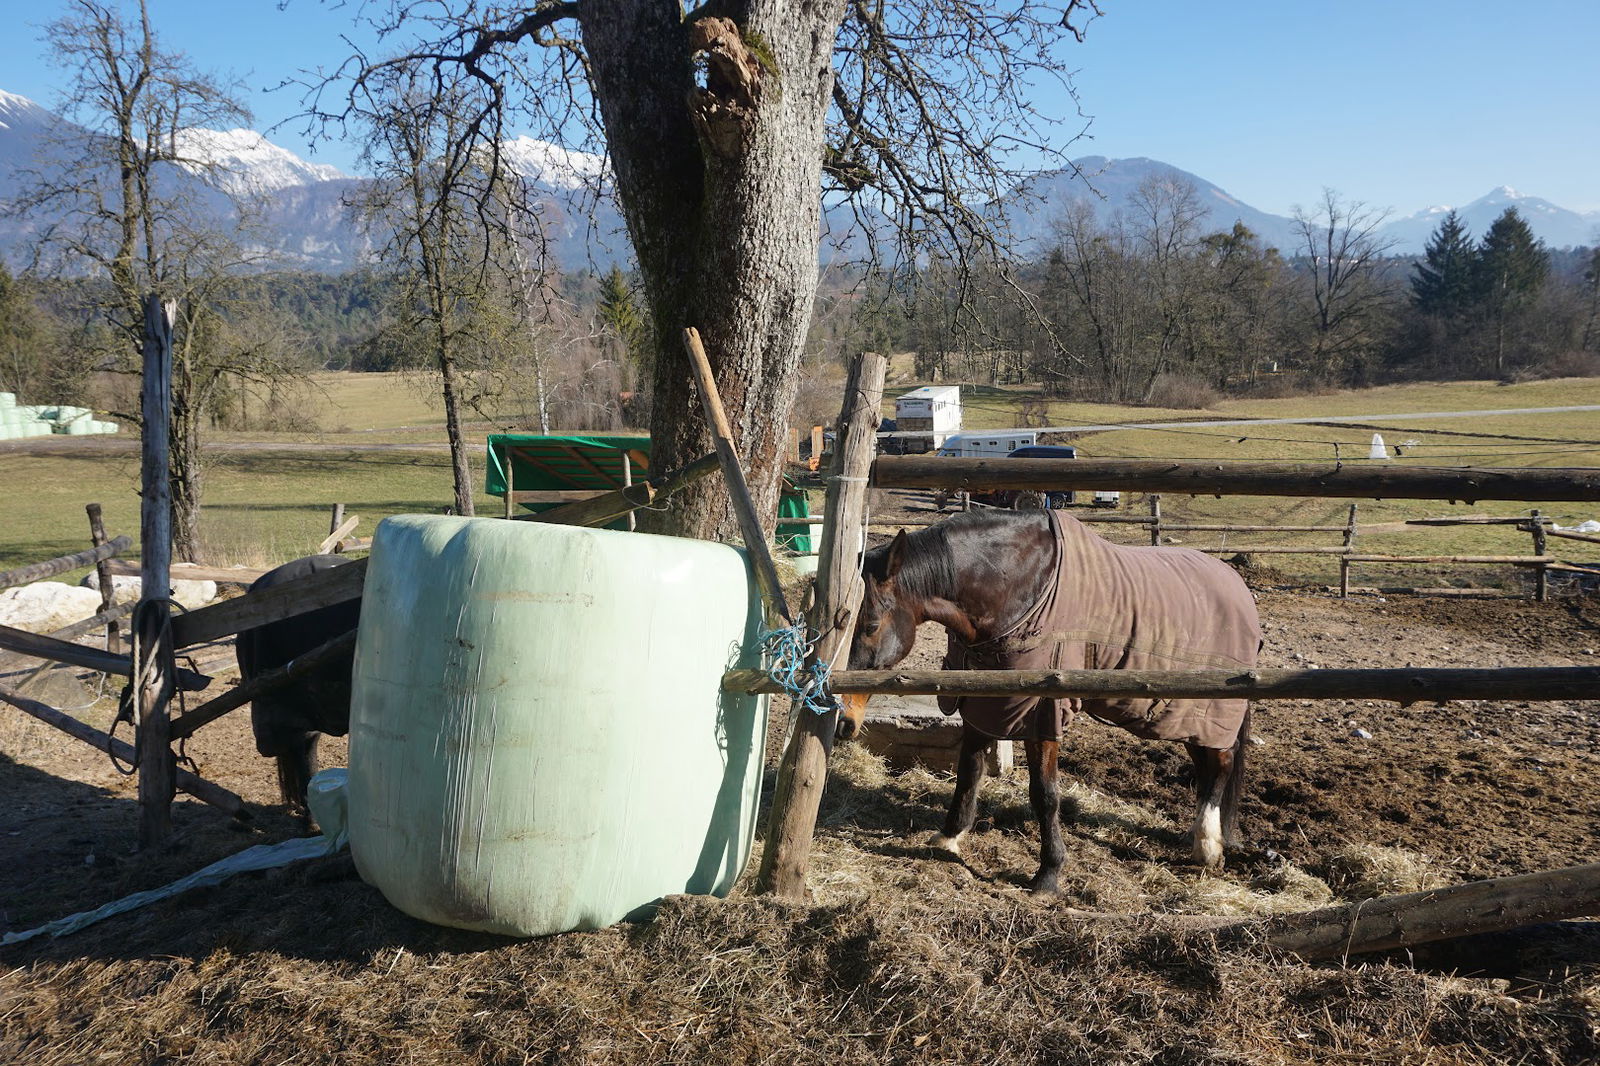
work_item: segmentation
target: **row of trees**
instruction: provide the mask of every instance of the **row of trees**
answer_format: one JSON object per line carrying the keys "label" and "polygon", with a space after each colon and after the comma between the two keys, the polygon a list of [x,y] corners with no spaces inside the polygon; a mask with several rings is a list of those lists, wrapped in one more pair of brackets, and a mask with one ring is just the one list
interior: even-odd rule
{"label": "row of trees", "polygon": [[845,345],[917,351],[921,377],[1000,382],[1040,381],[1056,393],[1144,404],[1178,387],[1190,396],[1283,384],[1357,386],[1400,377],[1502,377],[1528,373],[1600,372],[1600,248],[1548,253],[1512,208],[1475,244],[1452,213],[1442,221],[1423,258],[1396,256],[1378,233],[1384,214],[1328,191],[1315,209],[1295,211],[1293,242],[1273,248],[1240,223],[1223,232],[1208,230],[1197,192],[1187,183],[1154,178],[1140,185],[1126,208],[1106,217],[1085,201],[1068,203],[1054,224],[1052,248],[1040,263],[982,272],[963,290],[953,265],[936,260],[898,289],[869,284],[849,303],[853,313],[841,323],[836,307],[820,319],[821,336]]}
{"label": "row of trees", "polygon": [[[0,382],[28,396],[75,399],[96,375],[139,376],[143,296],[154,291],[175,301],[171,438],[174,551],[181,560],[199,557],[204,428],[239,411],[275,407],[291,374],[362,333],[360,360],[396,367],[432,366],[444,399],[458,513],[472,514],[474,487],[462,417],[521,407],[521,422],[547,429],[558,411],[574,422],[602,423],[636,369],[626,311],[632,293],[614,277],[601,309],[585,323],[542,273],[541,220],[496,150],[486,150],[470,136],[483,88],[465,73],[448,83],[396,65],[359,80],[342,120],[365,141],[365,161],[376,176],[355,209],[368,224],[386,271],[322,288],[354,290],[356,312],[333,323],[302,299],[299,315],[284,315],[280,296],[297,291],[266,276],[247,200],[235,199],[216,163],[193,149],[187,130],[241,126],[250,120],[233,84],[198,71],[185,56],[161,48],[145,0],[126,18],[121,5],[101,0],[72,0],[66,14],[46,27],[45,42],[71,73],[61,112],[72,123],[25,177],[26,192],[5,209],[54,221],[40,231],[27,285],[0,271]],[[140,421],[131,403],[114,411],[124,422]],[[302,328],[314,317],[335,336]],[[596,409],[575,418],[559,404]]]}

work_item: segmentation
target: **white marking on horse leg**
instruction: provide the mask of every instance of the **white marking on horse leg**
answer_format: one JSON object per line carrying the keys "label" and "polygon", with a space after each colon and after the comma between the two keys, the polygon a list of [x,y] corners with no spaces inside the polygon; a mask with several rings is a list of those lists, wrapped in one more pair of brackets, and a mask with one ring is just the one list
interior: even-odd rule
{"label": "white marking on horse leg", "polygon": [[1196,862],[1208,871],[1219,870],[1223,864],[1223,841],[1220,804],[1208,799],[1201,804],[1197,812],[1192,830],[1193,842],[1193,855]]}
{"label": "white marking on horse leg", "polygon": [[960,841],[966,835],[965,830],[953,837],[946,837],[942,832],[936,831],[930,838],[929,842],[931,846],[947,851],[953,855],[960,855]]}

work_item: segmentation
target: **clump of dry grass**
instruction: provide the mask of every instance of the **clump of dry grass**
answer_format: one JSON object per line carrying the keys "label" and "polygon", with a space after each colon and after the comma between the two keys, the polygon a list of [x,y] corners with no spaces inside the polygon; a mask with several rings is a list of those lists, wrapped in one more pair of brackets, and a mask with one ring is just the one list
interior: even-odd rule
{"label": "clump of dry grass", "polygon": [[1327,881],[1340,896],[1353,900],[1420,891],[1449,884],[1452,880],[1450,871],[1427,856],[1401,848],[1363,843],[1351,843],[1333,853],[1327,860]]}

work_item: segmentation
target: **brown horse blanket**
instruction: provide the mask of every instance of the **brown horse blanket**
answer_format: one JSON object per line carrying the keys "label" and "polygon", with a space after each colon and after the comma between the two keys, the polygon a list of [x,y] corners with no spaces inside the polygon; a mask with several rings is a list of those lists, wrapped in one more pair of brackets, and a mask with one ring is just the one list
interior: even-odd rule
{"label": "brown horse blanket", "polygon": [[[1000,636],[969,646],[950,635],[945,665],[950,669],[1116,669],[1137,670],[1252,669],[1261,643],[1254,596],[1228,564],[1189,548],[1121,546],[1101,539],[1072,517],[1048,511],[1057,546],[1056,578],[1018,624]],[[1075,709],[1146,738],[1188,742],[1221,750],[1233,746],[1249,701],[1241,699],[1147,699],[1083,700],[1004,696],[1000,697],[939,697],[945,714],[960,712],[966,724],[996,739],[1060,739]]]}

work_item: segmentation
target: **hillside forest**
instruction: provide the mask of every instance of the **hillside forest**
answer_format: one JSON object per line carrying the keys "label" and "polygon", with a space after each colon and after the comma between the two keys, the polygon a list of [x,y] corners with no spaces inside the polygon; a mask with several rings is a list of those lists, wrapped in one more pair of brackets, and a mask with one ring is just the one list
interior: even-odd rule
{"label": "hillside forest", "polygon": [[[988,264],[964,276],[952,263],[933,261],[893,284],[859,263],[824,268],[805,373],[829,379],[826,369],[861,350],[914,352],[918,380],[1030,386],[1047,397],[1202,408],[1220,395],[1279,394],[1423,379],[1518,379],[1600,374],[1600,248],[1544,249],[1512,207],[1477,238],[1446,213],[1421,256],[1391,256],[1372,232],[1380,216],[1328,193],[1318,213],[1298,216],[1299,246],[1269,247],[1244,227],[1205,233],[1193,189],[1169,182],[1147,182],[1130,209],[1101,222],[1080,202],[1056,218],[1053,247],[1037,261]],[[646,424],[652,354],[636,280],[613,268],[605,274],[564,274],[540,280],[538,323],[484,298],[460,358],[466,408],[481,422],[520,429],[615,429]],[[293,387],[307,370],[426,371],[430,356],[406,324],[406,288],[391,272],[357,271],[335,275],[253,270],[233,277],[213,295],[220,323],[213,344],[248,343],[265,353],[251,360],[218,360],[241,371],[211,395],[207,423],[232,429],[302,429]],[[107,376],[118,341],[95,311],[105,303],[95,281],[0,273],[0,387],[37,403],[81,403],[116,413],[131,393]],[[827,418],[826,403],[796,416]]]}
{"label": "hillside forest", "polygon": [[[1409,380],[1600,375],[1600,247],[1546,250],[1512,207],[1483,235],[1468,234],[1452,212],[1441,220],[1421,257],[1391,255],[1374,232],[1382,216],[1327,192],[1317,212],[1297,216],[1298,242],[1271,248],[1243,226],[1208,233],[1192,187],[1153,180],[1140,189],[1130,208],[1102,219],[1086,203],[1070,203],[1057,217],[1049,253],[1031,262],[981,264],[975,272],[935,259],[891,282],[868,265],[835,263],[824,268],[803,373],[819,384],[835,377],[829,370],[860,349],[914,353],[917,380],[1027,386],[1045,397],[1198,408],[1229,394],[1281,395]],[[465,408],[477,422],[526,430],[607,430],[647,424],[653,354],[637,279],[614,269],[540,276],[536,281],[538,315],[527,315],[527,291],[478,293],[463,317],[459,363]],[[216,313],[206,343],[241,349],[207,400],[204,420],[216,428],[306,430],[298,389],[309,370],[419,371],[433,366],[415,328],[414,291],[392,271],[360,270],[335,275],[255,269],[237,272],[207,293]],[[135,390],[122,342],[103,316],[105,280],[9,274],[0,268],[0,387],[36,403],[75,403],[125,415]],[[834,397],[803,389],[798,419],[825,419]]]}

